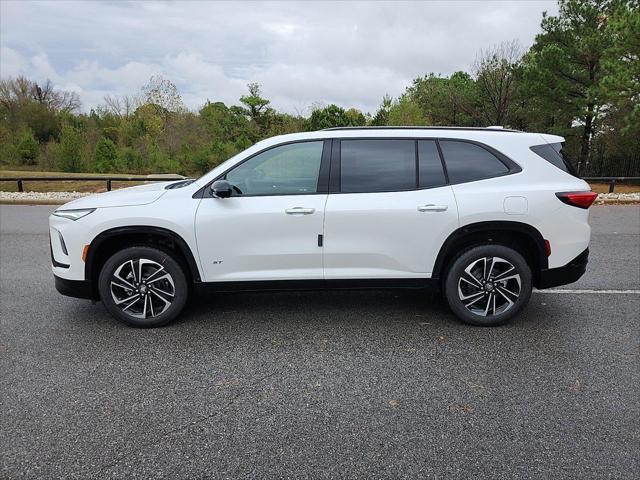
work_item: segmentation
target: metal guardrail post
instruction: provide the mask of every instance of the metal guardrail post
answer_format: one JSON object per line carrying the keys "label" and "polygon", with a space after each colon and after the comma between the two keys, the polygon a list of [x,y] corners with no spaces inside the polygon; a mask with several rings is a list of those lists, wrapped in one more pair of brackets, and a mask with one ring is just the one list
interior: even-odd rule
{"label": "metal guardrail post", "polygon": [[112,180],[110,179],[108,179],[106,184],[107,186],[107,191],[111,191],[112,189]]}
{"label": "metal guardrail post", "polygon": [[18,192],[24,192],[23,184],[23,180],[18,178],[17,183]]}
{"label": "metal guardrail post", "polygon": [[609,188],[609,193],[613,193],[615,188],[616,183],[616,179],[614,178],[613,178],[610,183]]}

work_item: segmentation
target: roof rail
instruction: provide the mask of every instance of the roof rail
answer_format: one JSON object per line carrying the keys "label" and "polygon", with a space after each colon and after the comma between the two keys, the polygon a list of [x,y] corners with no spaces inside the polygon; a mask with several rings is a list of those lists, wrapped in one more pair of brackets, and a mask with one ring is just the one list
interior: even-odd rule
{"label": "roof rail", "polygon": [[519,130],[511,129],[500,127],[470,127],[448,126],[351,126],[349,127],[334,127],[323,129],[323,131],[357,130],[463,130],[478,131],[509,132],[523,133]]}

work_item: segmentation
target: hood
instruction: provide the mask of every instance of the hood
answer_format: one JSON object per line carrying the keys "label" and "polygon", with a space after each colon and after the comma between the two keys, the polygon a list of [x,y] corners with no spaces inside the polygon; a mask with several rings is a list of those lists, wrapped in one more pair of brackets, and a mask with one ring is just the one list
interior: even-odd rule
{"label": "hood", "polygon": [[155,201],[168,191],[164,188],[171,182],[158,182],[126,188],[80,198],[64,204],[60,209],[73,209],[96,208],[133,206],[149,204]]}

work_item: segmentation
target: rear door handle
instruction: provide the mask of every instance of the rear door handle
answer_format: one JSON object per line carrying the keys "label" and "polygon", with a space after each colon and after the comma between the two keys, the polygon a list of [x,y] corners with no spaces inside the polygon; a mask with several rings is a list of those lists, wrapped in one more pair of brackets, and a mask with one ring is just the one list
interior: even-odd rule
{"label": "rear door handle", "polygon": [[419,206],[416,208],[421,212],[438,212],[445,211],[449,208],[448,207],[447,205],[442,205],[429,204],[425,205]]}
{"label": "rear door handle", "polygon": [[294,208],[285,209],[285,213],[291,215],[305,215],[312,214],[315,212],[315,208],[293,207]]}

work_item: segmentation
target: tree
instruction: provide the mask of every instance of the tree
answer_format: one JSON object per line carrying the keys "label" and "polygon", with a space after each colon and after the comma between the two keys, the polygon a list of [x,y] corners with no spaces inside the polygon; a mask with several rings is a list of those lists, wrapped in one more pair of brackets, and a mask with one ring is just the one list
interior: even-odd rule
{"label": "tree", "polygon": [[82,159],[81,155],[82,145],[82,140],[78,131],[72,127],[66,125],[62,130],[60,138],[60,146],[58,154],[58,166],[62,171],[69,172],[80,172],[82,169]]}
{"label": "tree", "polygon": [[476,95],[474,82],[470,75],[464,72],[458,71],[448,77],[441,77],[431,73],[423,77],[416,78],[406,92],[412,102],[417,104],[421,111],[421,116],[434,125],[453,125],[470,126],[475,123],[476,109],[475,101]]}
{"label": "tree", "polygon": [[313,110],[308,122],[308,130],[312,131],[325,129],[328,128],[350,126],[350,119],[345,110],[335,104],[331,104],[323,108],[317,107]]}
{"label": "tree", "polygon": [[44,143],[53,138],[57,138],[60,132],[59,116],[63,114],[73,114],[80,104],[76,93],[56,90],[48,80],[43,87],[23,77],[0,79],[0,120],[10,127],[11,131],[31,130],[38,141]]}
{"label": "tree", "polygon": [[261,97],[261,89],[259,83],[249,83],[247,86],[249,91],[249,95],[240,96],[240,102],[246,106],[246,111],[250,119],[258,122],[262,116],[268,112],[268,106],[270,101]]}
{"label": "tree", "polygon": [[77,111],[80,107],[80,102],[78,94],[74,92],[60,90],[56,90],[50,80],[47,80],[41,85],[34,83],[32,87],[32,97],[39,103],[47,106],[51,109],[58,112],[72,112]]}
{"label": "tree", "polygon": [[612,15],[608,20],[606,29],[612,40],[611,46],[605,50],[603,57],[603,75],[601,84],[603,99],[610,104],[612,111],[607,113],[607,117],[616,113],[623,117],[623,130],[627,133],[634,133],[640,136],[640,2],[633,2],[623,3],[617,6]]}
{"label": "tree", "polygon": [[20,157],[24,164],[31,165],[35,164],[36,157],[37,157],[39,148],[38,143],[34,137],[32,131],[26,131],[19,136],[17,141],[16,148]]}
{"label": "tree", "polygon": [[124,95],[106,95],[104,98],[105,105],[100,108],[104,114],[109,113],[118,117],[128,117],[134,113],[144,102],[140,95],[130,95],[132,96]]}
{"label": "tree", "polygon": [[481,51],[473,67],[476,80],[478,94],[480,101],[480,112],[485,123],[492,125],[504,125],[509,123],[516,93],[515,70],[523,55],[523,51],[517,41],[503,43],[487,51]]}
{"label": "tree", "polygon": [[559,0],[559,16],[548,16],[545,11],[541,25],[542,33],[538,35],[526,59],[525,75],[528,94],[536,98],[537,108],[543,111],[542,117],[559,133],[572,133],[572,127],[578,125],[581,131],[578,142],[578,170],[588,161],[593,137],[597,130],[597,120],[602,110],[603,100],[601,89],[602,71],[602,60],[604,53],[612,42],[612,35],[606,28],[606,21],[612,12],[617,0]]}
{"label": "tree", "polygon": [[114,172],[117,168],[118,156],[116,146],[113,141],[107,138],[102,138],[97,142],[94,155],[95,167],[98,172]]}
{"label": "tree", "polygon": [[183,113],[187,110],[184,104],[175,84],[159,75],[151,77],[146,85],[141,89],[145,104],[153,104],[162,107],[166,112],[177,113]]}
{"label": "tree", "polygon": [[345,113],[348,119],[349,126],[363,126],[367,124],[367,120],[364,114],[359,110],[355,108],[349,108]]}
{"label": "tree", "polygon": [[0,107],[6,112],[14,112],[28,104],[34,102],[44,106],[55,112],[76,112],[80,107],[78,93],[56,89],[50,80],[46,80],[42,85],[22,77],[5,79],[0,81]]}
{"label": "tree", "polygon": [[247,140],[252,134],[249,122],[242,111],[228,107],[222,102],[207,102],[200,110],[199,115],[208,137],[222,141],[240,142],[245,145]]}
{"label": "tree", "polygon": [[425,118],[419,106],[411,100],[410,95],[402,95],[392,106],[389,113],[388,124],[394,126],[418,126],[425,125],[430,123],[429,119]]}
{"label": "tree", "polygon": [[371,121],[371,126],[385,126],[388,124],[389,114],[392,106],[393,100],[389,94],[385,94],[382,100],[382,102],[376,113]]}

